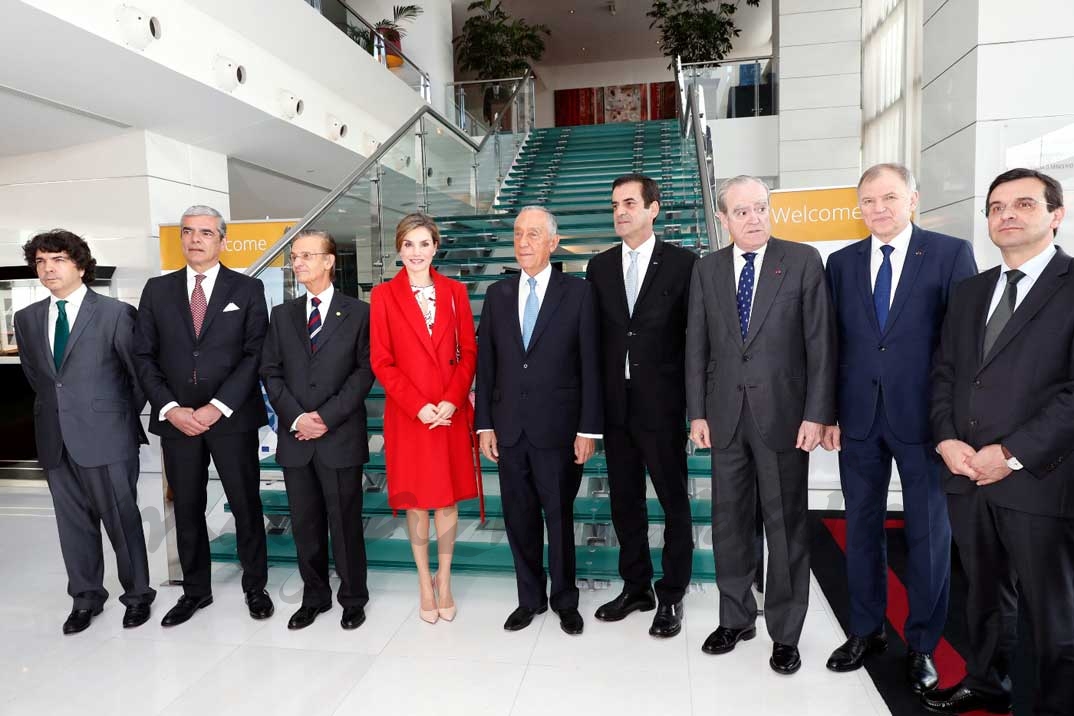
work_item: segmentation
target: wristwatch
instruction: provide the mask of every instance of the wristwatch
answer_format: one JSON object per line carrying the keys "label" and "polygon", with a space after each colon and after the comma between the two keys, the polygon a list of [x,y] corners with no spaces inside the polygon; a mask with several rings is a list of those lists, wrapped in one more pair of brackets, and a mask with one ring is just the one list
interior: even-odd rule
{"label": "wristwatch", "polygon": [[1000,445],[1002,453],[1006,461],[1006,465],[1013,471],[1021,470],[1024,466],[1017,458],[1013,456],[1005,446]]}

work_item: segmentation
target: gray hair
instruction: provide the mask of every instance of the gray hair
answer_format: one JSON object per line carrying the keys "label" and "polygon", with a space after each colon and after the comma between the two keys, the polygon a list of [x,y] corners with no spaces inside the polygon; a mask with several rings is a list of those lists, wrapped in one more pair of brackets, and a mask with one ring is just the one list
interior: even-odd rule
{"label": "gray hair", "polygon": [[893,173],[900,177],[908,189],[911,194],[917,191],[917,186],[916,181],[911,171],[904,165],[897,163],[879,163],[868,168],[862,175],[856,188],[860,191],[862,185],[867,182],[875,179],[885,171]]}
{"label": "gray hair", "polygon": [[181,216],[180,223],[187,217],[204,216],[208,216],[216,218],[218,222],[218,229],[222,238],[226,237],[227,229],[227,224],[220,212],[213,208],[205,205],[193,205],[185,210]]}
{"label": "gray hair", "polygon": [[766,202],[770,196],[771,189],[763,180],[758,177],[749,175],[739,175],[734,177],[727,179],[721,183],[717,190],[716,196],[717,208],[719,212],[726,214],[727,210],[725,199],[726,195],[731,188],[750,183],[757,183],[766,189]]}
{"label": "gray hair", "polygon": [[518,213],[519,216],[526,211],[537,211],[541,212],[545,215],[549,232],[549,236],[555,236],[558,232],[558,222],[554,214],[544,207],[539,205],[529,205],[520,209]]}
{"label": "gray hair", "polygon": [[292,243],[299,239],[307,237],[315,237],[321,239],[328,254],[337,256],[337,245],[334,239],[329,232],[323,230],[313,229],[303,229],[296,234],[292,239]]}

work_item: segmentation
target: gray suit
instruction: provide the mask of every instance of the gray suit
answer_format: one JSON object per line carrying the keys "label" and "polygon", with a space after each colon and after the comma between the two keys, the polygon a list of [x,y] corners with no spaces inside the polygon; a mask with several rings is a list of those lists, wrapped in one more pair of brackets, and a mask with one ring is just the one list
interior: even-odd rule
{"label": "gray suit", "polygon": [[713,448],[712,469],[713,540],[720,599],[720,625],[741,629],[753,625],[757,606],[750,590],[756,569],[755,533],[758,494],[770,555],[765,595],[766,621],[770,636],[778,643],[796,646],[807,610],[809,585],[807,515],[808,454],[794,447],[802,420],[828,425],[835,421],[836,332],[834,314],[820,257],[815,248],[771,238],[758,271],[747,336],[743,341],[738,316],[732,246],[719,250],[695,264],[691,288],[686,349],[687,417],[708,420]]}
{"label": "gray suit", "polygon": [[125,592],[119,601],[128,606],[152,601],[156,593],[149,585],[149,575],[142,523],[137,504],[138,445],[146,441],[137,418],[144,399],[136,381],[131,355],[135,314],[134,307],[88,289],[72,326],[61,366],[57,372],[48,336],[49,298],[18,311],[14,317],[22,367],[36,395],[34,413],[38,458],[53,497],[62,550],[75,609],[98,609],[109,596],[103,585],[104,562],[100,530],[102,522],[116,553],[117,569]]}

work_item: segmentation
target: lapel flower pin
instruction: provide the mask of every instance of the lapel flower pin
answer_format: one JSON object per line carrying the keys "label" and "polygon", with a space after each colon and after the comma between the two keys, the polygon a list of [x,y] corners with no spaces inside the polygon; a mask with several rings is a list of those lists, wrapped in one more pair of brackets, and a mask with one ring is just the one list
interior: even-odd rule
{"label": "lapel flower pin", "polygon": [[777,268],[774,270],[774,274],[777,276],[783,275],[782,274],[782,270],[781,268]]}

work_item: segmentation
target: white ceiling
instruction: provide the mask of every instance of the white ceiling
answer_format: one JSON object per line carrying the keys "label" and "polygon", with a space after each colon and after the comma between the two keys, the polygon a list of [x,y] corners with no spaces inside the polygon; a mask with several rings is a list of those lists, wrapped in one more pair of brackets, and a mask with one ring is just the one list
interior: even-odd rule
{"label": "white ceiling", "polygon": [[[551,34],[546,41],[546,53],[541,62],[546,65],[581,64],[585,63],[660,57],[662,53],[657,43],[659,31],[648,27],[652,21],[646,15],[652,4],[652,0],[614,0],[615,15],[609,11],[610,0],[502,0],[503,8],[513,17],[522,18],[531,23],[543,23],[550,28]],[[736,42],[735,55],[746,56],[771,53],[772,21],[772,0],[761,0],[759,8],[748,7],[741,1],[734,18],[742,33]],[[453,0],[453,31],[458,34],[467,16],[466,8],[471,0]]]}

